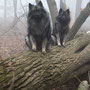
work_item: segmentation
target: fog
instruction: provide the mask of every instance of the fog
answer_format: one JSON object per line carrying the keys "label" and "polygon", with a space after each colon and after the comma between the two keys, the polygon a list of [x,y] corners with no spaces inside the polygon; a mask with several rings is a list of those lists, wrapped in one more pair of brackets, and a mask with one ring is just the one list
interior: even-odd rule
{"label": "fog", "polygon": [[[14,16],[14,9],[13,4],[13,0],[6,0],[7,5],[6,12],[7,10],[7,17]],[[72,17],[75,17],[76,1],[77,0],[65,0],[66,3],[68,8],[69,8],[72,13]],[[5,3],[4,2],[5,0],[0,0],[0,17],[3,17],[4,19],[4,12],[5,8],[4,5]],[[22,3],[25,9],[26,8],[28,7],[28,3],[36,4],[35,1],[36,0],[21,0]],[[20,0],[17,0],[18,5],[17,6],[17,13],[18,13],[22,12],[23,14],[23,10],[22,7],[20,3]],[[89,1],[90,0],[82,0],[82,4],[81,7],[82,9],[85,8],[85,7]],[[49,11],[48,7],[47,2],[46,0],[40,0],[44,3],[43,4],[47,11]],[[55,0],[57,5],[58,11],[60,7],[60,0]]]}
{"label": "fog", "polygon": [[[16,1],[14,0],[6,0],[6,8],[5,7],[5,0],[0,0],[0,19],[2,20],[9,19],[9,20],[14,17],[14,10],[13,1]],[[28,12],[28,3],[36,4],[35,0],[17,0],[17,9],[16,13],[17,11],[17,16],[19,16],[23,14],[24,12],[23,8],[22,7],[23,4],[23,6],[25,10],[25,12]],[[69,8],[71,12],[72,20],[74,23],[75,19],[76,5],[76,0],[65,0],[67,7],[68,8]],[[82,0],[81,9],[84,9],[87,4],[89,1],[90,0]],[[42,1],[45,8],[49,13],[48,4],[47,6],[47,1],[45,0],[40,0]],[[54,0],[56,1],[57,8],[59,11],[60,5],[60,0]],[[85,23],[90,23],[90,16],[87,20],[87,22],[85,22]],[[89,28],[88,24],[87,24],[88,30]],[[84,25],[85,27],[86,25],[86,24]],[[22,3],[22,5],[20,4]],[[6,12],[4,11],[6,10]],[[5,16],[6,13],[6,17]]]}
{"label": "fog", "polygon": [[[14,4],[14,3],[16,0],[0,0],[0,40],[1,38],[0,44],[1,48],[0,49],[0,55],[5,58],[6,57],[11,55],[21,50],[21,51],[25,49],[25,43],[24,39],[27,32],[27,18],[26,16],[28,12],[28,3],[36,4],[35,0],[17,0],[17,1],[17,7],[15,12]],[[70,9],[71,13],[71,17],[72,25],[76,19],[75,20],[76,6],[76,0],[65,0],[67,7],[68,8]],[[90,15],[88,18],[82,26],[79,31],[83,31],[85,32],[89,30],[90,30]],[[81,7],[81,11],[82,11],[90,0],[82,0]],[[47,2],[46,0],[41,0],[44,6],[44,7],[49,13],[50,14]],[[59,11],[60,7],[60,0],[54,0],[56,1],[57,8]],[[15,17],[15,13],[16,13],[16,16],[18,17]],[[27,13],[24,15],[22,14]],[[52,7],[53,9],[53,6]]]}

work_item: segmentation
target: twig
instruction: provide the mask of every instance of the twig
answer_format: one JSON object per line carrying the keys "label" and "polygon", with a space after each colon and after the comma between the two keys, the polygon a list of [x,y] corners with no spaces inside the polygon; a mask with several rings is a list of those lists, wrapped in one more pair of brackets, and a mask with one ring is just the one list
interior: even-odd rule
{"label": "twig", "polygon": [[[26,15],[26,13],[25,13],[20,16],[16,18],[18,18],[14,23],[13,21],[13,25],[10,26],[9,30],[8,30],[2,34],[0,36],[2,36],[12,30],[17,23],[17,22],[21,21],[22,22],[20,19]],[[27,26],[25,26],[24,22],[23,24],[27,29]]]}

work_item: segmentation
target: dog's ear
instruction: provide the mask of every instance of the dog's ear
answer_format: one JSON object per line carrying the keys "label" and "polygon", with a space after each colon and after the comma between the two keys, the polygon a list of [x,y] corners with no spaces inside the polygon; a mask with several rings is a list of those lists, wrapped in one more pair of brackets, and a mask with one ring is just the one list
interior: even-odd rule
{"label": "dog's ear", "polygon": [[40,7],[43,7],[43,5],[41,1],[39,1],[38,4]]}
{"label": "dog's ear", "polygon": [[29,5],[29,10],[31,10],[33,6],[30,2]]}
{"label": "dog's ear", "polygon": [[64,11],[62,10],[64,9],[60,8],[59,13],[60,14]]}
{"label": "dog's ear", "polygon": [[69,14],[70,14],[70,10],[68,9],[65,11]]}

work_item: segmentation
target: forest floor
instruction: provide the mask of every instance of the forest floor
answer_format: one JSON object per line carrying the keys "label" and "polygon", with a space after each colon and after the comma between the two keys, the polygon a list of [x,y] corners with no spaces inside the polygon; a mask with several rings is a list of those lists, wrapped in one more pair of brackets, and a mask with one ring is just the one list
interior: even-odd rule
{"label": "forest floor", "polygon": [[[0,28],[1,26],[0,31],[0,60],[3,60],[7,58],[8,57],[12,56],[12,55],[22,51],[25,50],[27,50],[27,48],[25,44],[25,40],[23,39],[25,39],[26,31],[27,31],[25,26],[21,23],[18,23],[20,24],[12,28],[9,27],[11,26],[6,25],[8,26],[4,26],[0,24]],[[80,82],[76,79],[74,79],[70,81],[59,87],[55,89],[52,90],[77,90],[77,88]],[[78,78],[82,81],[83,80],[87,80],[88,78],[88,76],[86,72],[85,74],[84,74],[79,77]]]}

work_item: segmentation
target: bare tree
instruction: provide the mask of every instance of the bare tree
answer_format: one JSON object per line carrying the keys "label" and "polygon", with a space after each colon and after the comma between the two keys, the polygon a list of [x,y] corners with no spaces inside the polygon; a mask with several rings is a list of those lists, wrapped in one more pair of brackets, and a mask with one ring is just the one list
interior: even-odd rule
{"label": "bare tree", "polygon": [[14,17],[17,17],[17,0],[13,0],[14,10]]}
{"label": "bare tree", "polygon": [[7,0],[4,0],[4,19],[6,20],[7,8]]}
{"label": "bare tree", "polygon": [[[55,0],[47,0],[47,1],[49,8],[51,16],[52,21],[52,25],[55,21],[55,18],[58,12],[57,9]],[[53,7],[53,8],[52,9],[52,7]]]}
{"label": "bare tree", "polygon": [[75,19],[79,16],[81,9],[82,0],[76,0],[76,8]]}
{"label": "bare tree", "polygon": [[40,0],[35,0],[37,4]]}
{"label": "bare tree", "polygon": [[75,22],[71,28],[67,38],[67,41],[73,39],[76,34],[82,25],[86,20],[90,14],[90,2],[89,2],[86,7],[86,8],[82,10],[84,11],[81,11],[80,15],[78,17]]}
{"label": "bare tree", "polygon": [[[21,20],[21,18],[28,16],[27,15],[27,13],[24,8],[22,4],[21,0],[20,1],[20,3],[24,12],[23,14],[18,17],[17,14],[17,0],[13,0],[14,10],[14,19],[10,27],[10,29],[15,28],[16,24],[20,21],[27,29],[26,24],[25,26]],[[26,18],[25,19],[26,21]]]}
{"label": "bare tree", "polygon": [[60,8],[62,8],[64,10],[68,9],[67,8],[65,0],[60,0]]}

